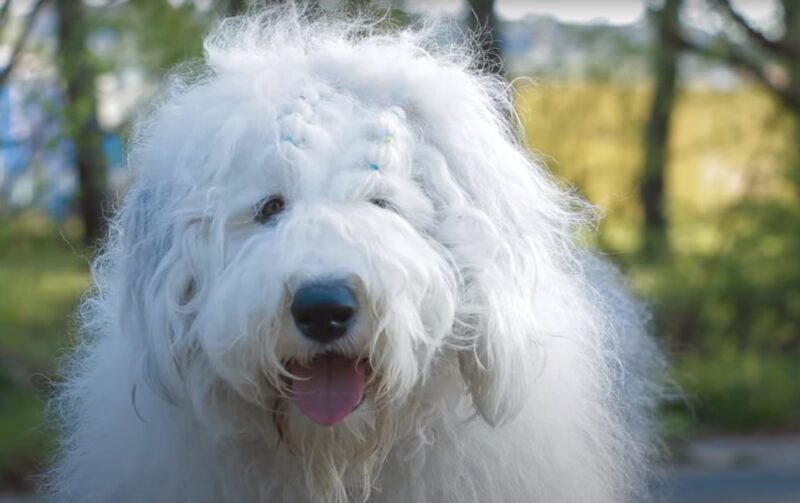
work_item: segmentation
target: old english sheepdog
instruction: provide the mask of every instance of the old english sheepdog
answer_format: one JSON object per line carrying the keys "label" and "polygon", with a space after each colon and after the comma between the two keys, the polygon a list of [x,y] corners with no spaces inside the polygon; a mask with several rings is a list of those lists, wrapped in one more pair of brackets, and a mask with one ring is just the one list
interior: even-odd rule
{"label": "old english sheepdog", "polygon": [[97,287],[82,305],[83,342],[70,359],[54,409],[64,429],[60,454],[45,483],[52,499],[60,503],[381,502],[412,503],[620,503],[646,500],[646,472],[654,451],[653,416],[661,357],[646,329],[647,313],[630,297],[612,269],[576,243],[576,234],[592,222],[591,208],[554,181],[522,145],[513,126],[509,85],[475,69],[475,55],[431,26],[384,33],[364,21],[322,19],[277,9],[226,20],[206,39],[204,64],[174,77],[150,114],[140,121],[132,142],[130,163],[136,175],[93,272]]}

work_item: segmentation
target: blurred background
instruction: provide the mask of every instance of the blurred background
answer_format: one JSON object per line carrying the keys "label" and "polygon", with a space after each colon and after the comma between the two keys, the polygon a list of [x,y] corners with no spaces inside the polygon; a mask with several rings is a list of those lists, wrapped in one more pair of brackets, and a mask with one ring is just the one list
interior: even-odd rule
{"label": "blurred background", "polygon": [[[484,70],[502,74],[513,83],[527,145],[557,174],[600,208],[606,217],[588,243],[620,265],[638,293],[652,304],[654,331],[672,355],[672,375],[686,394],[663,405],[661,425],[671,455],[654,484],[665,501],[800,502],[800,0],[317,0],[309,3],[316,9],[378,9],[388,30],[431,16],[453,19],[462,30],[489,29],[481,38]],[[52,450],[53,434],[44,422],[43,407],[56,380],[56,361],[74,342],[73,312],[83,291],[89,286],[88,266],[108,216],[128,183],[125,147],[134,119],[175,63],[201,56],[201,36],[221,17],[244,11],[246,0],[0,0],[0,494],[29,492]]]}

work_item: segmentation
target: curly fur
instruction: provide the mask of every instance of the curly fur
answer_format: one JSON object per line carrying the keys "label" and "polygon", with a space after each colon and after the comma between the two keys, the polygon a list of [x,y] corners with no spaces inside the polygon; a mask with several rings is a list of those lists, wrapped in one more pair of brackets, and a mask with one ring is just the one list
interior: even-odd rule
{"label": "curly fur", "polygon": [[[104,252],[94,265],[95,291],[82,304],[84,342],[71,359],[55,407],[64,430],[61,452],[46,484],[53,501],[66,502],[453,502],[618,502],[646,500],[645,477],[655,446],[651,417],[659,392],[651,377],[662,367],[659,353],[646,332],[647,313],[629,296],[610,267],[575,244],[575,234],[594,220],[590,207],[560,187],[523,148],[508,120],[512,104],[507,84],[475,70],[475,58],[464,46],[442,44],[442,30],[426,27],[385,34],[363,21],[308,18],[288,10],[276,9],[226,20],[205,40],[205,61],[200,70],[176,75],[152,112],[140,121],[130,149],[134,182],[116,218]],[[334,343],[334,350],[366,359],[372,369],[366,402],[339,425],[321,428],[300,415],[289,398],[286,363],[329,350],[300,337],[287,314],[287,301],[300,281],[330,275],[345,275],[356,282],[366,314],[353,335]],[[266,195],[282,193],[289,206],[273,224],[255,223],[252,210]],[[375,197],[390,201],[390,209],[369,204]]]}

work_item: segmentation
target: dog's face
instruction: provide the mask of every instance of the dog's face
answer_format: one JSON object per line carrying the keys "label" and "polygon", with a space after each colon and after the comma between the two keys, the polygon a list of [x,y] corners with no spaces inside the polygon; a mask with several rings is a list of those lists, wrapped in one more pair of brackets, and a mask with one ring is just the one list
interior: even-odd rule
{"label": "dog's face", "polygon": [[[340,44],[319,42],[301,51],[277,36],[278,50],[207,44],[210,74],[196,83],[177,87],[139,132],[131,160],[140,174],[121,211],[118,240],[122,329],[144,340],[146,375],[172,401],[202,410],[213,405],[240,419],[240,409],[263,411],[250,427],[274,429],[295,448],[332,484],[362,459],[379,460],[403,428],[419,428],[442,403],[419,403],[424,387],[435,385],[438,368],[464,377],[445,391],[455,397],[470,392],[476,411],[491,424],[503,420],[520,407],[527,384],[535,330],[534,285],[557,260],[547,250],[565,249],[571,220],[563,194],[532,164],[504,127],[504,116],[495,109],[496,81],[480,80],[458,65],[434,59],[403,40]],[[258,31],[257,23],[235,29]],[[315,37],[312,24],[302,36]]]}
{"label": "dog's face", "polygon": [[[255,119],[242,125],[229,166],[220,166],[209,180],[197,180],[192,195],[211,199],[187,201],[186,214],[195,216],[183,230],[197,253],[191,304],[197,314],[191,329],[214,371],[247,400],[275,406],[277,396],[290,402],[279,406],[292,420],[330,426],[343,420],[360,404],[370,411],[398,403],[425,377],[434,358],[451,333],[459,291],[458,270],[449,251],[436,240],[436,202],[426,193],[424,178],[414,158],[414,140],[403,108],[360,103],[320,82],[312,82],[299,90],[279,97],[256,113],[259,103],[245,93],[224,105],[233,116]],[[306,418],[292,416],[293,409]]]}

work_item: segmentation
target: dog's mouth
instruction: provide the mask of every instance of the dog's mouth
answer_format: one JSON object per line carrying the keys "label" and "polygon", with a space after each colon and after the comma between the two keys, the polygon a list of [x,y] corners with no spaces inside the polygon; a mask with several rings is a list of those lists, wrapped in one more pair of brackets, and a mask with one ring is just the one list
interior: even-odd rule
{"label": "dog's mouth", "polygon": [[315,356],[312,360],[302,363],[295,361],[289,362],[288,369],[292,376],[290,382],[293,400],[300,412],[315,423],[326,426],[331,426],[343,420],[360,405],[364,398],[369,370],[367,363],[363,360],[336,353],[327,353]]}

